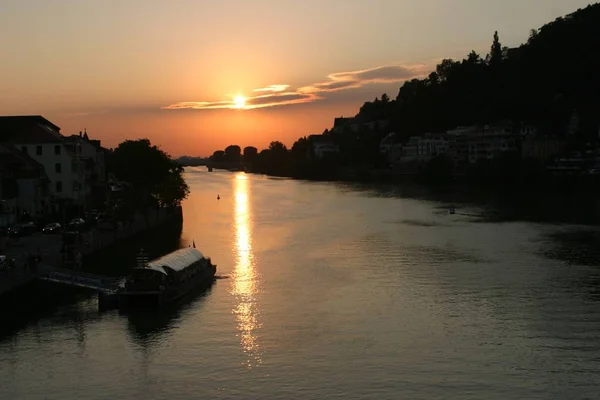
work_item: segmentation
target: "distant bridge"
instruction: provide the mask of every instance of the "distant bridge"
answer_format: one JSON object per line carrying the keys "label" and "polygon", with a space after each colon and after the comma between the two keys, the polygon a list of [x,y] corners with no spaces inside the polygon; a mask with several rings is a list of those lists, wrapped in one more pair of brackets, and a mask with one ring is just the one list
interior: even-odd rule
{"label": "distant bridge", "polygon": [[44,266],[40,268],[39,279],[50,282],[60,283],[94,290],[108,294],[116,292],[119,286],[120,278],[115,278],[86,273],[70,269],[66,269]]}

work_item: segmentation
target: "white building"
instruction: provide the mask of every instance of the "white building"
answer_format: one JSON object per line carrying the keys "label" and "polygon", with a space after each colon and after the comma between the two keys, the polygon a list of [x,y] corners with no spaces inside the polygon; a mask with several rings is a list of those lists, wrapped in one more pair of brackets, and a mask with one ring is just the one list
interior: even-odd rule
{"label": "white building", "polygon": [[100,140],[90,140],[86,131],[77,135],[72,135],[65,138],[66,146],[70,153],[74,154],[83,163],[84,171],[84,177],[82,191],[88,200],[94,191],[106,191],[106,179],[105,151],[101,146]]}
{"label": "white building", "polygon": [[[500,123],[500,124],[480,126],[461,127],[448,131],[447,134],[451,139],[451,145],[449,151],[455,161],[462,162],[475,163],[480,160],[492,160],[504,152],[514,152],[518,151],[518,138],[511,123]],[[535,128],[523,125],[517,132],[520,136],[529,135],[535,133]]]}
{"label": "white building", "polygon": [[396,140],[396,134],[395,132],[391,132],[382,139],[380,143],[380,153],[385,155],[389,154],[392,147],[395,144]]}
{"label": "white building", "polygon": [[449,142],[446,136],[442,134],[426,134],[422,136],[416,136],[410,137],[408,141],[402,147],[402,151],[401,162],[427,162],[437,156],[448,153],[449,146]]}
{"label": "white building", "polygon": [[60,133],[60,128],[41,116],[12,116],[10,117],[0,117],[0,142],[7,142],[42,165],[50,182],[49,190],[51,195],[54,199],[72,200],[75,204],[81,204],[86,200],[82,191],[85,177],[83,160],[67,148],[64,138]]}
{"label": "white building", "polygon": [[498,125],[486,125],[475,134],[469,138],[469,162],[474,163],[480,160],[492,160],[498,157],[501,153],[509,151],[518,151],[516,136],[511,125],[505,124]]}

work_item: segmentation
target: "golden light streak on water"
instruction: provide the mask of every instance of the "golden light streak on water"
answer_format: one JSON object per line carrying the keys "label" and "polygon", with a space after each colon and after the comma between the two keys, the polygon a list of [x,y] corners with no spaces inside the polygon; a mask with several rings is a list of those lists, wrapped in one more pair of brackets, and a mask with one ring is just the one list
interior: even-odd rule
{"label": "golden light streak on water", "polygon": [[236,264],[232,281],[233,289],[232,293],[237,299],[237,303],[233,310],[238,324],[238,333],[243,350],[247,357],[247,365],[250,369],[262,362],[260,348],[256,333],[260,326],[256,300],[257,289],[257,279],[252,250],[252,219],[250,210],[248,181],[244,173],[236,174],[236,179],[233,180],[235,201],[234,219]]}

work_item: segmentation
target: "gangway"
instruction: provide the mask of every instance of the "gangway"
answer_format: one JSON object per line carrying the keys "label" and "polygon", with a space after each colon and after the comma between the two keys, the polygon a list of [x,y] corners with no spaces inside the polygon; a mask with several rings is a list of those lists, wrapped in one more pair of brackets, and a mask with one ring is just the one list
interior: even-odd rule
{"label": "gangway", "polygon": [[109,294],[115,293],[119,287],[120,280],[121,279],[86,273],[70,269],[57,268],[46,266],[41,266],[39,272],[40,272],[38,278],[45,281],[65,284],[95,290],[102,293]]}

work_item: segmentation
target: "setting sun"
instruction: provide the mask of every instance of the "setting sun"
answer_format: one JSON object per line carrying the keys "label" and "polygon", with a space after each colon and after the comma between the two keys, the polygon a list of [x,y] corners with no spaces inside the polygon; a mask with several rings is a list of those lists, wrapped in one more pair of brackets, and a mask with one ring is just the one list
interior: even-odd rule
{"label": "setting sun", "polygon": [[244,108],[246,104],[246,98],[243,96],[236,96],[234,99],[234,107],[240,109]]}

